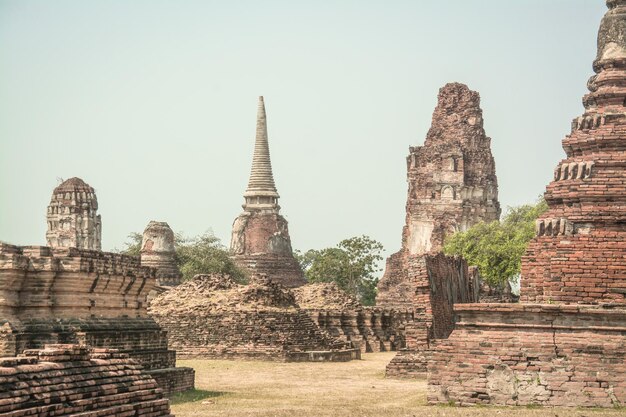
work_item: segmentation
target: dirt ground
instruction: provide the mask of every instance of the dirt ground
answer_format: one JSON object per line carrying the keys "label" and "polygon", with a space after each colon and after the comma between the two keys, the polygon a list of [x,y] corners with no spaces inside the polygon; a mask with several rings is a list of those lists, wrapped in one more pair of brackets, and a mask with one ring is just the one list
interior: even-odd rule
{"label": "dirt ground", "polygon": [[396,380],[384,378],[384,368],[393,356],[394,352],[363,355],[363,360],[344,363],[279,363],[248,361],[178,360],[178,366],[190,366],[196,370],[196,390],[173,397],[172,412],[179,417],[204,416],[260,417],[315,416],[403,417],[442,416],[450,417],[497,416],[535,416],[556,417],[575,416],[584,417],[626,416],[626,409],[615,410],[585,409],[529,408],[426,406],[426,382],[422,380]]}

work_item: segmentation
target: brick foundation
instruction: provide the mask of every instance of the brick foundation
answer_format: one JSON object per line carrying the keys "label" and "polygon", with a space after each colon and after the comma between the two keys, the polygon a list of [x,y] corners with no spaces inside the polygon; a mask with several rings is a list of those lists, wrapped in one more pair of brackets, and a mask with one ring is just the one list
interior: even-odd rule
{"label": "brick foundation", "polygon": [[603,309],[599,307],[527,304],[469,304],[455,306],[459,319],[455,330],[448,339],[436,341],[429,367],[429,404],[454,402],[459,405],[482,404],[602,407],[623,406],[626,402],[626,309]]}

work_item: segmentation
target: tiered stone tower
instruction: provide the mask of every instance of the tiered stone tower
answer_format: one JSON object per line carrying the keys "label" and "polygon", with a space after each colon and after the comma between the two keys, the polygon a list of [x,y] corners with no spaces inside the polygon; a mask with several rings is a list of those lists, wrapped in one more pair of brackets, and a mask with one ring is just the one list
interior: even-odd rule
{"label": "tiered stone tower", "polygon": [[62,247],[75,247],[81,249],[101,250],[101,217],[97,214],[98,204],[94,189],[79,178],[74,177],[65,181],[54,189],[47,213],[48,230],[46,236],[48,246],[55,248]]}
{"label": "tiered stone tower", "polygon": [[180,284],[182,276],[175,259],[174,233],[168,224],[164,222],[150,221],[143,233],[141,252],[141,265],[155,268],[157,281],[158,285],[165,286],[175,286]]}
{"label": "tiered stone tower", "polygon": [[242,206],[244,210],[234,221],[230,248],[235,262],[253,274],[265,274],[273,280],[289,287],[295,287],[306,283],[301,268],[293,256],[288,229],[288,222],[279,214],[280,208],[278,201],[279,196],[274,181],[270,159],[265,108],[263,97],[259,97],[255,145],[251,172],[248,186],[244,194],[245,202]]}
{"label": "tiered stone tower", "polygon": [[545,196],[549,209],[537,222],[537,236],[530,244],[522,261],[521,304],[468,304],[455,306],[456,326],[449,338],[438,342],[428,362],[429,402],[433,403],[570,406],[595,407],[617,407],[626,405],[626,240],[626,0],[606,0],[609,9],[602,21],[598,36],[598,52],[592,68],[596,73],[588,82],[589,93],[583,97],[584,114],[573,121],[571,133],[562,141],[567,157],[558,165],[553,182],[548,185]]}
{"label": "tiered stone tower", "polygon": [[432,124],[423,146],[411,147],[407,162],[408,193],[406,207],[406,222],[403,229],[401,250],[388,258],[385,273],[379,285],[378,305],[397,305],[398,298],[406,299],[409,295],[404,293],[403,284],[408,280],[408,258],[441,251],[445,237],[459,231],[464,231],[480,221],[490,222],[499,219],[500,209],[495,163],[490,148],[490,138],[485,135],[479,94],[461,83],[449,83],[440,89],[437,106],[433,113]]}
{"label": "tiered stone tower", "polygon": [[545,196],[549,209],[537,223],[537,238],[531,242],[522,265],[522,301],[538,302],[585,303],[613,303],[626,304],[626,45],[626,1],[610,0],[606,2],[610,9],[603,19],[599,30],[597,56],[592,67],[596,73],[588,82],[589,93],[583,97],[585,113],[572,121],[572,132],[562,142],[567,156],[556,168],[553,182],[548,185]]}

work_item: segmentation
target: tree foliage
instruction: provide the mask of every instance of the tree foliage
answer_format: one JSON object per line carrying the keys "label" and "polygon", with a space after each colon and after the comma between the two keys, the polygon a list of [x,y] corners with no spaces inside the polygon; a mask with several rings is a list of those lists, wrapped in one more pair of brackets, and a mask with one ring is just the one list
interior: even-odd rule
{"label": "tree foliage", "polygon": [[489,223],[480,222],[466,231],[457,233],[448,238],[444,246],[444,253],[451,255],[461,255],[469,264],[478,266],[481,275],[491,286],[497,286],[514,279],[519,275],[521,266],[521,259],[529,242],[535,235],[535,221],[548,207],[542,197],[535,205],[530,204],[509,208],[501,222],[496,221]]}
{"label": "tree foliage", "polygon": [[[209,232],[207,232],[201,235],[193,237],[187,237],[180,233],[175,233],[175,260],[183,276],[183,281],[191,279],[197,274],[221,273],[230,275],[236,281],[242,283],[247,281],[246,273],[233,262],[229,255],[228,251],[221,243],[219,239]],[[121,252],[128,255],[139,256],[141,251],[142,235],[139,233],[132,233],[128,235],[129,241],[125,243],[126,247]]]}
{"label": "tree foliage", "polygon": [[378,262],[383,259],[380,254],[383,249],[383,245],[367,236],[361,236],[342,240],[337,246],[318,250],[311,249],[303,253],[296,251],[295,255],[305,273],[306,279],[310,282],[334,282],[345,291],[354,296],[365,305],[373,305],[375,298],[378,279],[374,274],[381,271],[378,267]]}

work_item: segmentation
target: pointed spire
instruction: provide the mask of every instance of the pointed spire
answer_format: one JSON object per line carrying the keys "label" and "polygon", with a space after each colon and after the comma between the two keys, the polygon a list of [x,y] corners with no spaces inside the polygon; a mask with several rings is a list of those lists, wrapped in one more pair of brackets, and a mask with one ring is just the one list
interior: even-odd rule
{"label": "pointed spire", "polygon": [[246,209],[278,209],[277,200],[279,196],[275,184],[272,171],[269,149],[266,116],[264,101],[263,97],[259,96],[255,144],[251,172],[247,189],[244,195],[246,202],[243,207]]}

